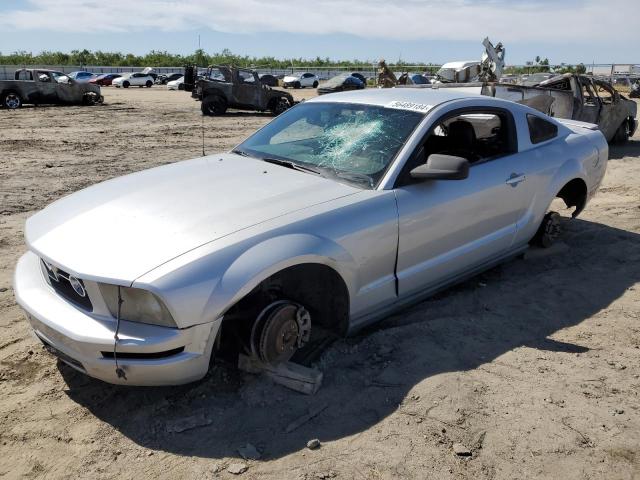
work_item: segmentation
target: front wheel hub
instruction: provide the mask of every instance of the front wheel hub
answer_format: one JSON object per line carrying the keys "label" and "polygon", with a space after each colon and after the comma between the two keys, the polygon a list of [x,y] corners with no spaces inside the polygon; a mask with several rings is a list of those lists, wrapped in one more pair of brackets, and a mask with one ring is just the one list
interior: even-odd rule
{"label": "front wheel hub", "polygon": [[285,301],[279,301],[271,304],[261,312],[253,326],[251,336],[251,345],[252,351],[263,363],[274,365],[288,361],[298,349],[302,347],[309,341],[311,329],[311,320],[309,312],[302,306],[293,302]]}

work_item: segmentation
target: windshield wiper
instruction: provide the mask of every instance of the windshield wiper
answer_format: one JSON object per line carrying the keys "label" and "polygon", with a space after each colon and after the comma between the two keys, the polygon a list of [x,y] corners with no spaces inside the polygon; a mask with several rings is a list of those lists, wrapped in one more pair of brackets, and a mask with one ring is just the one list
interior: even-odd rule
{"label": "windshield wiper", "polygon": [[321,175],[320,171],[316,169],[298,164],[291,161],[274,158],[265,157],[261,159],[266,162],[297,170],[309,172],[319,175]]}

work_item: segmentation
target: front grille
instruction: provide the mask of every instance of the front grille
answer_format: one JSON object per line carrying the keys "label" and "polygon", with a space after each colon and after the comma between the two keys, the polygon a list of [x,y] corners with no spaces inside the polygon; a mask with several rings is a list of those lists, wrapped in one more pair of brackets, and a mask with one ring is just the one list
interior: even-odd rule
{"label": "front grille", "polygon": [[75,279],[80,285],[84,295],[79,294],[73,287],[70,280],[75,278],[70,274],[42,260],[41,260],[43,268],[46,274],[47,280],[52,287],[59,295],[83,309],[89,311],[93,310],[92,304],[86,291],[83,281],[79,279]]}

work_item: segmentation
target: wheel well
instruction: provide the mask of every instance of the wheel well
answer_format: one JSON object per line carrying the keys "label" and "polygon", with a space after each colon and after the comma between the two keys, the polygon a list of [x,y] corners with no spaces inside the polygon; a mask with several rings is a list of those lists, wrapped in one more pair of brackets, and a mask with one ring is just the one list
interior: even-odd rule
{"label": "wheel well", "polygon": [[218,96],[222,98],[226,102],[227,102],[227,98],[222,90],[217,89],[213,88],[215,89],[208,89],[203,92],[203,100],[204,100],[208,97],[214,96]]}
{"label": "wheel well", "polygon": [[[312,324],[312,332],[319,327],[335,336],[345,335],[348,328],[350,306],[348,289],[342,277],[332,268],[322,264],[309,263],[297,265],[281,270],[263,281],[224,314],[219,343],[216,349],[226,357],[234,356],[248,336],[254,321],[266,306],[276,300],[285,299],[300,303],[310,312]],[[235,338],[235,345],[229,345],[229,340]]]}
{"label": "wheel well", "polygon": [[577,217],[584,208],[586,204],[587,196],[587,188],[586,183],[581,179],[577,178],[568,182],[558,193],[556,197],[560,198],[566,203],[567,208],[576,207],[572,215],[573,218]]}

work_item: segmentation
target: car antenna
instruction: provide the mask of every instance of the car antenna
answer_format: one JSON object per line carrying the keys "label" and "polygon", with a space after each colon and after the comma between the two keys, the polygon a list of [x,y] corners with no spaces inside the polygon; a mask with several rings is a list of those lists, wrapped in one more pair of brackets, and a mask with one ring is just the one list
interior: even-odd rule
{"label": "car antenna", "polygon": [[115,371],[118,378],[124,378],[124,380],[128,380],[127,379],[124,369],[120,368],[118,363],[117,356],[117,344],[119,340],[119,335],[121,308],[123,301],[121,295],[121,288],[122,287],[118,286],[118,293],[117,316],[117,321],[116,328],[114,336],[114,344],[113,355],[114,357],[116,370]]}

